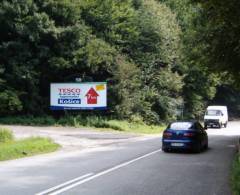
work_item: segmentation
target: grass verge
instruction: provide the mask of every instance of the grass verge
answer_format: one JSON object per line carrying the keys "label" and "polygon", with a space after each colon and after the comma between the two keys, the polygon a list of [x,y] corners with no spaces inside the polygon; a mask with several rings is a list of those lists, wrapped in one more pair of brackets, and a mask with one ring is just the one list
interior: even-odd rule
{"label": "grass verge", "polygon": [[65,117],[60,119],[57,124],[64,126],[84,127],[88,127],[92,128],[93,127],[102,130],[114,130],[118,131],[131,133],[146,134],[156,134],[160,133],[165,129],[165,125],[148,125],[144,123],[141,121],[135,122],[131,122],[124,120],[113,120],[101,117],[94,116],[90,117],[74,116],[68,116],[70,117]]}
{"label": "grass verge", "polygon": [[148,125],[140,123],[131,123],[127,121],[110,120],[105,123],[108,124],[110,128],[115,130],[132,133],[147,134],[158,134],[162,132],[165,128],[165,126],[163,125]]}
{"label": "grass verge", "polygon": [[148,125],[141,121],[134,121],[130,122],[125,120],[115,120],[103,117],[97,116],[84,116],[78,115],[76,116],[66,116],[61,118],[57,120],[50,116],[40,117],[26,116],[8,117],[0,118],[0,124],[15,125],[20,125],[43,126],[64,126],[81,127],[85,127],[94,128],[100,130],[114,130],[124,132],[143,134],[156,134],[160,133],[164,130],[165,126],[166,125]]}
{"label": "grass verge", "polygon": [[231,183],[233,195],[240,195],[240,154],[238,154],[235,159],[233,164],[231,176]]}
{"label": "grass verge", "polygon": [[0,161],[14,159],[30,156],[32,156],[38,154],[53,152],[59,148],[59,145],[55,143],[51,140],[47,138],[35,137],[31,138],[29,138],[22,140],[8,142],[4,143],[0,143]]}

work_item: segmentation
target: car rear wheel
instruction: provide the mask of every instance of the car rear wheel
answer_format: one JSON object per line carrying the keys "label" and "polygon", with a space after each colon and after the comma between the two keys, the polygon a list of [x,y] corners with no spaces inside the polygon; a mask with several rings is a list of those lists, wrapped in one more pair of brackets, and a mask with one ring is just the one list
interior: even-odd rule
{"label": "car rear wheel", "polygon": [[164,147],[161,149],[166,153],[170,152],[169,151],[169,149]]}
{"label": "car rear wheel", "polygon": [[195,147],[194,152],[196,153],[200,153],[202,148],[201,145],[201,143],[198,143]]}
{"label": "car rear wheel", "polygon": [[208,140],[204,146],[204,149],[207,150],[208,148]]}

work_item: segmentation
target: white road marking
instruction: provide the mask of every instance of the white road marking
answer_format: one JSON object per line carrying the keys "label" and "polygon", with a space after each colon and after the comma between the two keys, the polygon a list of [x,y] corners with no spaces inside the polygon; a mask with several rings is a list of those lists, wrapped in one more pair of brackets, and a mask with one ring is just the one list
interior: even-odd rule
{"label": "white road marking", "polygon": [[94,173],[89,173],[87,174],[86,174],[82,176],[76,178],[68,181],[59,185],[53,187],[41,192],[40,192],[35,195],[42,195],[47,194],[51,192],[67,185],[72,184],[72,183],[85,178],[89,176],[92,176],[93,174]]}
{"label": "white road marking", "polygon": [[136,158],[132,160],[126,162],[113,167],[104,171],[98,173],[92,176],[90,176],[86,178],[75,183],[69,185],[60,189],[55,191],[56,192],[50,193],[48,194],[51,195],[57,195],[68,190],[85,183],[99,177],[116,170],[126,166],[140,160],[150,156],[159,152],[163,150],[159,149],[144,155]]}

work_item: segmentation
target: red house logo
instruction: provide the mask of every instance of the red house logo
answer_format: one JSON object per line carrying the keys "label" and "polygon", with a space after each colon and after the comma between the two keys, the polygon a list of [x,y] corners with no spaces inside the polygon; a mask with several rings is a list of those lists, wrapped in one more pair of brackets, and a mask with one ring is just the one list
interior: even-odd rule
{"label": "red house logo", "polygon": [[87,104],[97,104],[97,98],[99,95],[95,90],[94,88],[91,88],[87,93],[85,96],[87,97]]}

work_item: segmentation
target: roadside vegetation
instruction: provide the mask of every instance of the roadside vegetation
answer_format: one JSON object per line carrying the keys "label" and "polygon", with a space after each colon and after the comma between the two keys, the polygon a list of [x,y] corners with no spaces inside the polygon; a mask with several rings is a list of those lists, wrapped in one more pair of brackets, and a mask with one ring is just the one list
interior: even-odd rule
{"label": "roadside vegetation", "polygon": [[157,134],[162,132],[165,127],[165,125],[148,125],[141,121],[135,120],[137,121],[132,121],[130,122],[126,120],[120,120],[108,119],[100,117],[88,117],[84,118],[80,117],[73,117],[63,118],[59,120],[57,124],[77,127],[94,127],[98,129],[104,129],[102,130],[110,129],[123,132],[127,132],[143,134]]}
{"label": "roadside vegetation", "polygon": [[240,154],[238,154],[235,159],[233,165],[231,177],[231,183],[232,187],[233,195],[240,195]]}
{"label": "roadside vegetation", "polygon": [[7,129],[1,128],[0,131],[0,161],[1,161],[20,158],[24,157],[31,156],[38,154],[53,152],[59,148],[59,145],[55,143],[51,140],[47,138],[35,137],[19,140],[15,140],[11,131]]}
{"label": "roadside vegetation", "polygon": [[43,126],[63,126],[80,127],[84,127],[95,128],[99,130],[114,130],[124,132],[143,134],[156,134],[160,133],[164,130],[165,126],[164,124],[154,125],[144,123],[141,118],[133,118],[130,120],[118,120],[105,117],[95,116],[80,116],[82,115],[72,116],[71,115],[55,119],[50,116],[41,117],[25,116],[10,117],[0,118],[0,124],[11,125],[20,125]]}

